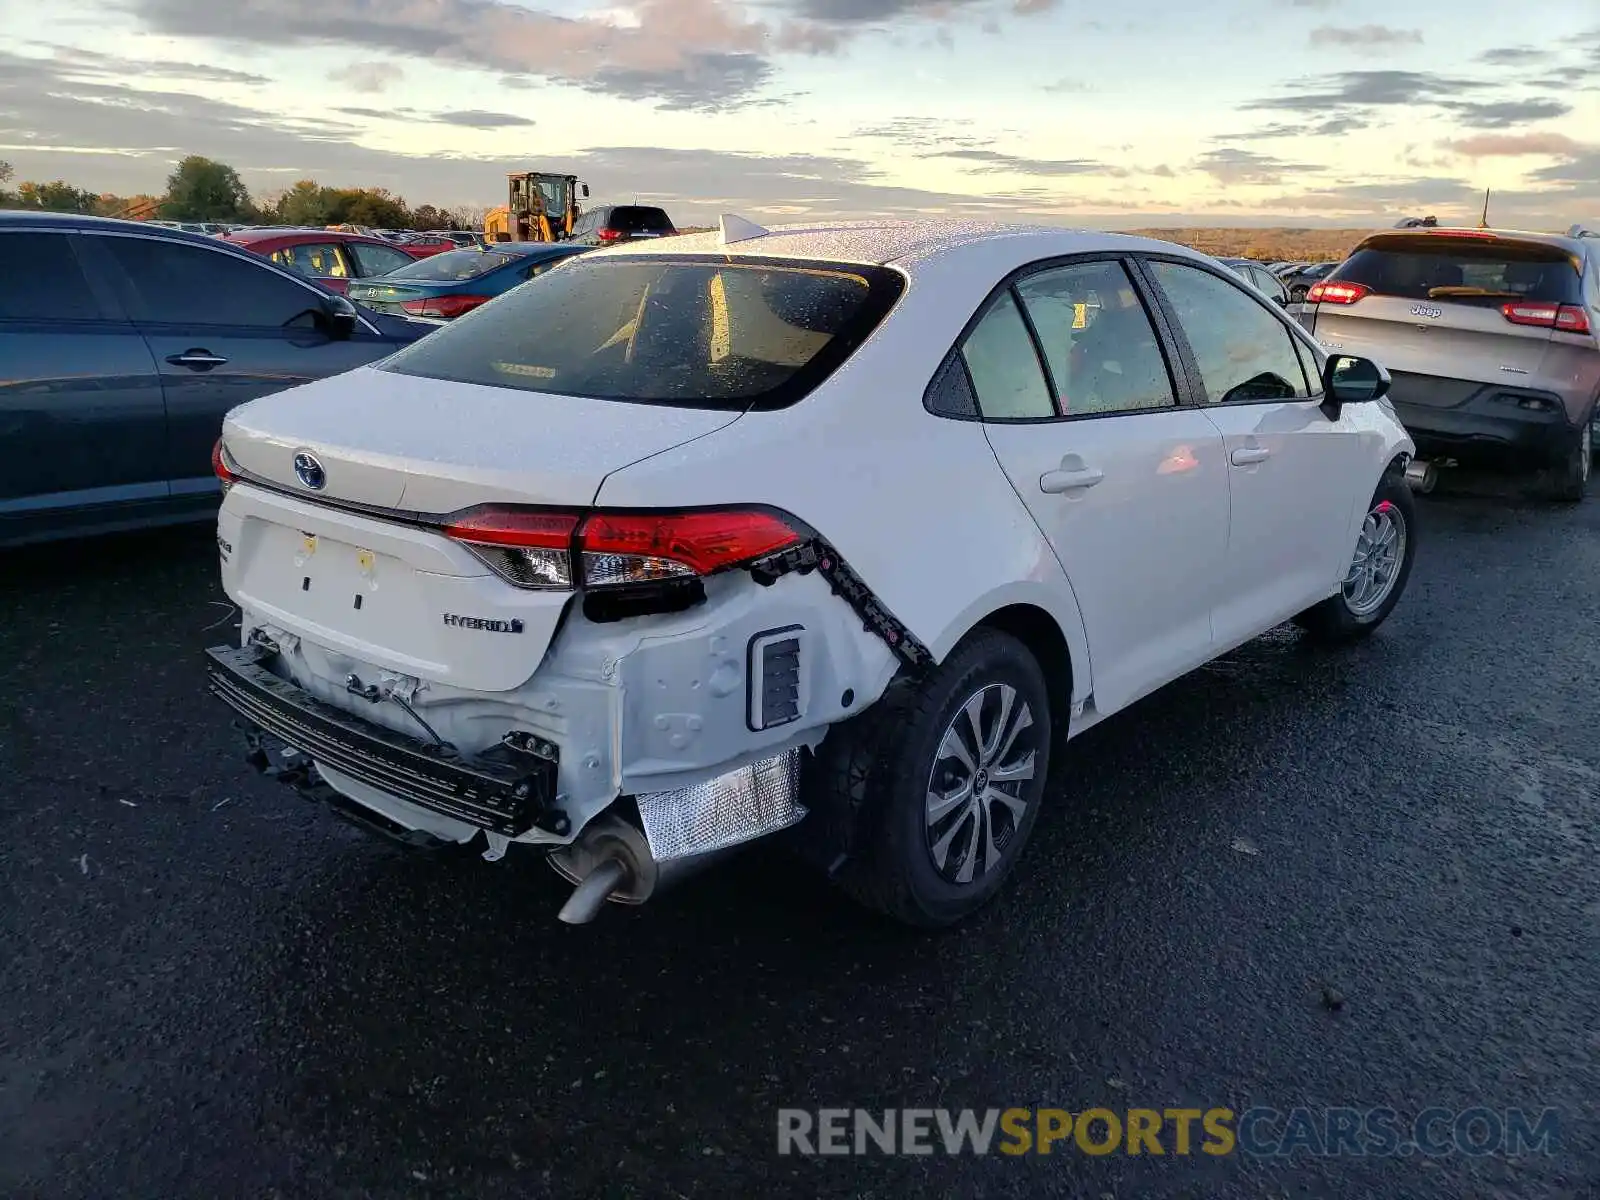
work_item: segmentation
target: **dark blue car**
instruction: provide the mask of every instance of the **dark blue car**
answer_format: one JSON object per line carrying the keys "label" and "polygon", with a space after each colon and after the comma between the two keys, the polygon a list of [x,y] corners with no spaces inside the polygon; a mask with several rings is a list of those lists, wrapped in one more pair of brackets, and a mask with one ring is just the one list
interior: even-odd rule
{"label": "dark blue car", "polygon": [[216,239],[138,223],[68,215],[0,211],[0,481],[0,545],[212,517],[220,494],[210,458],[225,413],[244,401],[373,362],[430,331],[433,326],[366,311],[285,268]]}
{"label": "dark blue car", "polygon": [[449,251],[417,261],[383,275],[349,284],[350,298],[377,312],[438,321],[454,319],[590,247],[558,243],[498,243],[482,248]]}

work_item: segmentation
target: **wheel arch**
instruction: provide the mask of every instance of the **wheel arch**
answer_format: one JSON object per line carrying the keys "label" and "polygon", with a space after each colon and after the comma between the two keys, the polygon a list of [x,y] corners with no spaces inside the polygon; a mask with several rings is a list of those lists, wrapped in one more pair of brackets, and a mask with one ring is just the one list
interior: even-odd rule
{"label": "wheel arch", "polygon": [[1047,677],[1053,707],[1059,706],[1063,718],[1091,692],[1091,664],[1086,635],[1076,602],[1064,582],[1060,589],[1048,589],[1043,585],[1013,585],[993,592],[966,610],[932,649],[936,659],[943,662],[957,645],[979,628],[996,629],[1019,639],[1034,655]]}

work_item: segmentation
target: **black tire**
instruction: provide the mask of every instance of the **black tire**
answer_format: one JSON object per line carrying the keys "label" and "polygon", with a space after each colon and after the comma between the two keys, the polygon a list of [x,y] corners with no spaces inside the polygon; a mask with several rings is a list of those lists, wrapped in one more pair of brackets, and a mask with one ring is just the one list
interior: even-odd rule
{"label": "black tire", "polygon": [[1384,505],[1392,506],[1388,513],[1389,519],[1398,520],[1404,538],[1393,583],[1380,604],[1369,610],[1356,610],[1342,585],[1339,592],[1298,615],[1294,621],[1315,640],[1332,644],[1349,643],[1369,636],[1390,614],[1404,592],[1415,557],[1418,542],[1415,499],[1410,488],[1398,472],[1392,470],[1385,473],[1368,506],[1369,518]]}
{"label": "black tire", "polygon": [[[859,814],[854,849],[835,882],[859,903],[914,927],[937,928],[954,924],[985,905],[1001,887],[1028,840],[1042,802],[1050,763],[1052,721],[1048,685],[1037,661],[1022,641],[997,630],[981,629],[968,636],[942,663],[920,678],[898,677],[873,709],[831,731],[819,749],[816,782],[830,811],[854,810]],[[982,693],[986,712],[997,713],[1002,684],[1015,690],[1014,713],[1026,702],[1032,719],[1031,730],[1018,735],[1018,745],[1031,736],[1033,777],[1016,785],[1023,812],[1012,819],[1008,806],[988,806],[1000,813],[988,827],[982,814],[960,815],[954,823],[969,829],[975,844],[981,829],[999,827],[996,865],[967,882],[952,882],[937,868],[927,817],[929,788],[936,768],[951,761],[936,757],[948,729],[970,699]],[[959,830],[949,855],[954,857],[965,842]]]}
{"label": "black tire", "polygon": [[1554,501],[1564,503],[1579,503],[1587,496],[1592,471],[1594,452],[1592,422],[1586,421],[1575,436],[1573,445],[1563,461],[1546,469],[1542,479],[1542,490]]}

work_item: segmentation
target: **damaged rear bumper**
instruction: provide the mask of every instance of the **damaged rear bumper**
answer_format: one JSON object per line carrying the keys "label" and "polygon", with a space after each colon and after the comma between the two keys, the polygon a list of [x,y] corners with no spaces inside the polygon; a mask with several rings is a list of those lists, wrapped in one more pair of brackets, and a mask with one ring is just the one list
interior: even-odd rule
{"label": "damaged rear bumper", "polygon": [[[540,739],[539,754],[505,743],[475,757],[377,725],[326,704],[269,669],[276,650],[254,642],[238,648],[215,647],[206,651],[210,690],[249,724],[255,765],[370,831],[415,848],[438,849],[486,844],[485,858],[500,859],[512,840],[534,829],[563,839],[543,843],[552,867],[577,887],[561,918],[577,924],[592,920],[604,900],[640,904],[667,882],[685,877],[739,845],[792,827],[807,815],[800,801],[800,748],[732,767],[692,786],[628,797],[633,803],[589,822],[574,835],[557,793],[559,748]],[[262,745],[263,736],[288,748],[274,768]],[[440,818],[457,832],[452,840],[428,816]]]}
{"label": "damaged rear bumper", "polygon": [[210,690],[250,723],[325,766],[374,789],[446,817],[513,839],[539,827],[559,836],[569,831],[570,823],[554,804],[558,764],[555,757],[497,747],[495,753],[464,757],[450,749],[390,730],[329,706],[267,669],[274,652],[255,644],[234,648],[214,647],[206,651]]}

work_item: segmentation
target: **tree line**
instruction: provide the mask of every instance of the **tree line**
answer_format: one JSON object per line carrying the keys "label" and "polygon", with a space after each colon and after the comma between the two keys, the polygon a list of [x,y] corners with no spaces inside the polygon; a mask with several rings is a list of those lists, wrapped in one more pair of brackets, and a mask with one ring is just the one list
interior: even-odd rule
{"label": "tree line", "polygon": [[184,158],[168,176],[164,195],[120,196],[81,189],[61,180],[13,182],[13,168],[0,160],[0,208],[132,218],[253,224],[279,224],[316,227],[347,223],[387,229],[472,229],[482,226],[482,208],[444,208],[425,203],[412,209],[405,200],[383,189],[328,187],[307,178],[282,191],[252,197],[233,167],[198,155]]}

